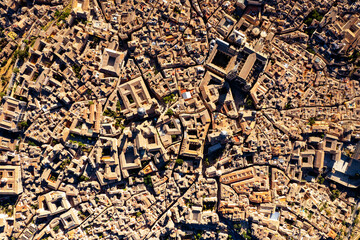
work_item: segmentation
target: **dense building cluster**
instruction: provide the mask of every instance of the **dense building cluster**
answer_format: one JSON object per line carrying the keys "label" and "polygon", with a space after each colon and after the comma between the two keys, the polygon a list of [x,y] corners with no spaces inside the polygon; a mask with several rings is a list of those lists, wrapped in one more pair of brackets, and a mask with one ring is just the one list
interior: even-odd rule
{"label": "dense building cluster", "polygon": [[360,183],[360,2],[353,0],[145,0],[2,0],[0,4],[0,93],[0,239],[40,240],[61,239],[124,239],[135,240],[150,239],[243,239],[282,240],[359,239],[360,199],[358,190]]}

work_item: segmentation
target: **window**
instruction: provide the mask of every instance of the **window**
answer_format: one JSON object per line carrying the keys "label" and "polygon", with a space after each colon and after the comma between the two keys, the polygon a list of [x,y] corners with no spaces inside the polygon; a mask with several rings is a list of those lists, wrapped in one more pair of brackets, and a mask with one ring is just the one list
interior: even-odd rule
{"label": "window", "polygon": [[142,101],[146,100],[143,94],[144,93],[139,93],[138,95],[141,101]]}
{"label": "window", "polygon": [[9,141],[3,140],[2,139],[1,146],[4,147],[8,147]]}
{"label": "window", "polygon": [[62,199],[60,198],[58,199],[54,202],[53,203],[56,207],[57,208],[63,207],[62,206]]}
{"label": "window", "polygon": [[116,58],[111,56],[110,56],[108,60],[108,65],[110,66],[114,66],[115,64]]}
{"label": "window", "polygon": [[126,96],[130,104],[134,103],[134,100],[131,94],[129,94]]}
{"label": "window", "polygon": [[150,144],[154,144],[155,142],[155,138],[156,137],[152,136],[148,138],[148,143]]}
{"label": "window", "polygon": [[68,223],[68,224],[72,222],[72,219],[70,215],[69,217],[65,218],[66,223]]}
{"label": "window", "polygon": [[15,107],[12,106],[8,106],[8,110],[12,112],[15,112]]}
{"label": "window", "polygon": [[189,150],[196,151],[201,147],[199,146],[195,143],[190,143],[189,146]]}

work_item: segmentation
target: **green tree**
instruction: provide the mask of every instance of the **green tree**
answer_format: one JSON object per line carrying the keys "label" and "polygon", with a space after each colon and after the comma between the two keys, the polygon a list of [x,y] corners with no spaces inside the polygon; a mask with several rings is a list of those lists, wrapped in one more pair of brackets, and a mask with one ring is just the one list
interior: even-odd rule
{"label": "green tree", "polygon": [[312,10],[304,20],[304,23],[308,26],[310,26],[313,20],[315,19],[320,22],[322,20],[323,16],[315,9],[313,10]]}
{"label": "green tree", "polygon": [[[306,49],[307,51],[313,54],[316,54],[315,50],[309,45],[308,45]],[[313,31],[311,32],[309,32],[308,35],[312,35]]]}
{"label": "green tree", "polygon": [[194,234],[194,239],[196,240],[200,240],[202,236],[202,235],[199,231],[195,236]]}
{"label": "green tree", "polygon": [[81,79],[82,76],[81,76],[80,72],[82,67],[75,64],[71,66],[73,67],[72,68],[74,72],[76,77],[79,79]]}
{"label": "green tree", "polygon": [[23,129],[28,127],[28,125],[27,121],[22,121],[18,123],[18,126]]}
{"label": "green tree", "polygon": [[116,106],[117,111],[121,112],[119,111],[121,111],[121,102],[119,101],[117,101]]}
{"label": "green tree", "polygon": [[89,181],[90,179],[91,178],[84,176],[86,175],[82,175],[79,177],[79,181],[81,182],[85,181]]}
{"label": "green tree", "polygon": [[37,146],[36,143],[32,142],[33,141],[28,141],[28,145],[33,146]]}
{"label": "green tree", "polygon": [[310,117],[308,121],[308,124],[312,126],[315,124],[316,118],[312,117]]}
{"label": "green tree", "polygon": [[332,201],[333,201],[339,197],[340,195],[340,191],[337,189],[335,189],[331,191],[332,193],[332,195],[330,197]]}
{"label": "green tree", "polygon": [[354,225],[358,225],[359,223],[359,218],[356,218],[354,221]]}
{"label": "green tree", "polygon": [[115,117],[116,116],[116,112],[113,111],[107,108],[107,110],[106,108],[103,114],[105,116],[111,117]]}
{"label": "green tree", "polygon": [[209,166],[210,165],[209,161],[210,160],[206,157],[204,161],[205,166]]}
{"label": "green tree", "polygon": [[166,113],[165,114],[169,116],[173,116],[174,114],[173,110],[170,108],[166,111]]}
{"label": "green tree", "polygon": [[14,52],[14,56],[15,58],[19,58],[19,60],[24,60],[29,57],[30,53],[29,55],[29,46],[26,46],[24,50],[17,50]]}
{"label": "green tree", "polygon": [[319,176],[318,181],[318,183],[323,184],[325,179],[321,176]]}
{"label": "green tree", "polygon": [[183,165],[183,161],[184,163],[183,159],[177,159],[176,162],[176,164],[181,165]]}
{"label": "green tree", "polygon": [[55,11],[55,17],[56,15],[59,16],[59,21],[62,20],[64,20],[65,21],[68,16],[69,16],[71,12],[71,8],[68,8],[65,10],[60,14],[59,12],[57,15]]}
{"label": "green tree", "polygon": [[61,12],[57,10],[56,9],[55,15],[54,13],[55,17],[59,17],[61,14]]}
{"label": "green tree", "polygon": [[169,103],[173,102],[175,99],[175,95],[174,94],[170,94],[170,95],[163,97],[163,99],[166,104]]}
{"label": "green tree", "polygon": [[291,107],[291,103],[289,102],[285,105],[285,109],[290,109]]}
{"label": "green tree", "polygon": [[251,99],[247,99],[246,104],[248,108],[252,108],[253,106],[253,100]]}
{"label": "green tree", "polygon": [[146,175],[144,178],[144,184],[149,187],[150,187],[154,186],[152,184],[151,176],[150,175]]}
{"label": "green tree", "polygon": [[174,8],[174,12],[180,14],[181,13],[180,9],[176,6]]}
{"label": "green tree", "polygon": [[58,224],[57,227],[56,225],[53,229],[53,231],[57,233],[58,232],[60,228]]}

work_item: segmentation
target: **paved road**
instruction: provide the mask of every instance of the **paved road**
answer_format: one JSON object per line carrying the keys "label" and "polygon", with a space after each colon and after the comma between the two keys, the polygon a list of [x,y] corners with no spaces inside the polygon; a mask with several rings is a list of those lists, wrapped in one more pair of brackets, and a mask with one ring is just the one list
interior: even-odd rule
{"label": "paved road", "polygon": [[[358,209],[360,204],[360,200],[358,198],[356,205],[355,205],[353,213],[351,217],[352,221],[354,221],[356,217],[358,212],[357,209]],[[350,239],[350,236],[353,230],[354,226],[352,224],[349,228],[347,236],[347,239]],[[360,235],[360,231],[359,234],[353,239],[359,239]]]}

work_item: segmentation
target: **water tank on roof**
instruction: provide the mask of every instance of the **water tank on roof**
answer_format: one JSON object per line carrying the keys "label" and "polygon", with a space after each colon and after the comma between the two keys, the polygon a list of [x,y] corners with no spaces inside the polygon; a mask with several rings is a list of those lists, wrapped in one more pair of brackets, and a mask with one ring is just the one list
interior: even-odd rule
{"label": "water tank on roof", "polygon": [[261,31],[260,35],[262,38],[266,38],[267,36],[267,35],[266,31]]}
{"label": "water tank on roof", "polygon": [[251,87],[252,86],[248,83],[246,83],[243,87],[244,92],[245,91],[249,91]]}
{"label": "water tank on roof", "polygon": [[260,29],[256,27],[257,28],[253,28],[252,31],[252,35],[256,37],[259,36],[260,32]]}
{"label": "water tank on roof", "polygon": [[137,111],[139,116],[141,116],[141,117],[145,116],[146,112],[144,108],[140,107],[139,107]]}
{"label": "water tank on roof", "polygon": [[224,139],[228,136],[228,132],[224,130],[222,132],[221,130],[220,136],[223,140]]}
{"label": "water tank on roof", "polygon": [[44,165],[47,169],[50,165],[50,161],[47,159],[46,158],[43,162]]}

